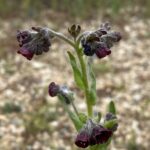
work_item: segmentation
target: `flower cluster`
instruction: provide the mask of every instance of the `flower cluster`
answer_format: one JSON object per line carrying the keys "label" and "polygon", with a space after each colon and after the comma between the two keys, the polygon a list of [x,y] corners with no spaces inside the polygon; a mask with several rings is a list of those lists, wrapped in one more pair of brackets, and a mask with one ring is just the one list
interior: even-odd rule
{"label": "flower cluster", "polygon": [[113,45],[115,43],[120,41],[121,39],[121,34],[118,32],[110,31],[111,28],[110,27],[108,23],[105,23],[101,25],[100,29],[97,30],[92,32],[86,32],[82,38],[81,41],[82,46],[84,50],[84,54],[88,56],[93,56],[94,54],[98,55],[96,56],[101,59],[102,58],[106,57],[106,56],[111,54],[111,50],[110,49]]}
{"label": "flower cluster", "polygon": [[92,146],[98,144],[102,144],[107,143],[110,137],[112,136],[113,132],[110,130],[103,127],[102,125],[96,124],[91,120],[89,119],[85,125],[84,128],[81,129],[76,138],[75,143],[78,147],[85,148],[89,146]]}
{"label": "flower cluster", "polygon": [[19,43],[20,49],[19,48],[18,53],[22,55],[28,59],[29,60],[31,60],[33,58],[34,54],[39,55],[43,53],[41,52],[48,52],[49,48],[51,45],[50,41],[50,37],[47,30],[39,27],[32,27],[33,31],[26,30],[24,31],[18,31],[17,35],[17,39]]}

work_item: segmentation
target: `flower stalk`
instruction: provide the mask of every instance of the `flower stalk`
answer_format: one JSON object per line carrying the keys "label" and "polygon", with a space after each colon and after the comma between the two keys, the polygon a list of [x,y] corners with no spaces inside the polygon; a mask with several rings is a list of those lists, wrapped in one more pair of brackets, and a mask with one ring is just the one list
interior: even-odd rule
{"label": "flower stalk", "polygon": [[92,117],[93,113],[92,105],[90,104],[90,100],[88,94],[89,96],[89,86],[87,72],[85,61],[84,62],[83,55],[82,56],[81,51],[79,47],[79,45],[76,49],[77,56],[79,60],[81,66],[82,74],[83,79],[85,88],[84,89],[86,100],[87,110],[89,118],[90,117]]}

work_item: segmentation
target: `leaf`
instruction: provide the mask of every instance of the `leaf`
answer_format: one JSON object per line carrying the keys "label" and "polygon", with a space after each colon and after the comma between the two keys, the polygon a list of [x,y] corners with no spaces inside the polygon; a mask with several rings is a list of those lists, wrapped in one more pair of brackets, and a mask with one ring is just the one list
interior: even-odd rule
{"label": "leaf", "polygon": [[90,84],[89,98],[90,100],[91,98],[90,103],[93,105],[95,105],[96,101],[96,80],[92,67],[90,63],[88,63],[89,74],[90,80],[91,81]]}
{"label": "leaf", "polygon": [[71,119],[73,123],[76,128],[77,132],[78,131],[83,127],[83,124],[80,120],[78,116],[74,113],[70,111],[69,113],[70,119]]}
{"label": "leaf", "polygon": [[118,120],[117,119],[113,119],[113,120],[106,121],[104,124],[104,127],[108,129],[111,129],[117,124]]}
{"label": "leaf", "polygon": [[80,71],[76,62],[76,60],[72,53],[68,51],[67,53],[68,53],[70,61],[73,71],[75,81],[78,87],[81,87],[79,88],[84,89],[84,85],[81,72]]}
{"label": "leaf", "polygon": [[109,105],[108,106],[108,111],[113,114],[116,115],[116,110],[115,105],[113,101],[110,101]]}

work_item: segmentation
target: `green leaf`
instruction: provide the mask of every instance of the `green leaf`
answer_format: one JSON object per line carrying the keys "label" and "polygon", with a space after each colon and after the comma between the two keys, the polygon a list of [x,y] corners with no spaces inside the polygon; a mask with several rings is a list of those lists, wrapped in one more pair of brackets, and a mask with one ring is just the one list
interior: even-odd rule
{"label": "green leaf", "polygon": [[115,105],[113,101],[110,101],[109,105],[108,106],[108,111],[113,114],[116,115],[116,110]]}
{"label": "green leaf", "polygon": [[72,121],[77,131],[79,131],[83,126],[83,124],[80,120],[78,116],[74,113],[70,111],[69,114],[70,118]]}
{"label": "green leaf", "polygon": [[96,80],[95,75],[93,71],[92,67],[90,63],[88,63],[88,67],[90,80],[91,81],[90,84],[89,98],[90,100],[91,98],[90,103],[93,105],[95,105],[96,101]]}
{"label": "green leaf", "polygon": [[111,129],[117,124],[118,120],[117,119],[113,119],[113,120],[106,121],[104,124],[104,127],[108,129]]}
{"label": "green leaf", "polygon": [[76,59],[71,52],[68,51],[67,53],[68,53],[70,61],[73,71],[75,81],[78,87],[81,87],[79,88],[84,89],[84,85],[82,77],[82,75],[77,64]]}

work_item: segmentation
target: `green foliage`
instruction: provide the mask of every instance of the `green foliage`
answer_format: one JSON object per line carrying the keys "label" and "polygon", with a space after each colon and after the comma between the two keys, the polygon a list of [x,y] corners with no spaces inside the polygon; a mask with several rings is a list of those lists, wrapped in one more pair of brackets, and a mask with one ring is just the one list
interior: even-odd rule
{"label": "green foliage", "polygon": [[113,119],[113,120],[106,121],[104,124],[104,127],[108,129],[111,129],[117,124],[118,120],[117,119]]}
{"label": "green foliage", "polygon": [[150,5],[150,1],[148,0],[141,1],[139,0],[132,0],[134,1],[128,0],[124,1],[120,0],[73,0],[75,1],[69,0],[34,0],[12,0],[14,1],[6,0],[0,0],[0,14],[5,17],[7,15],[8,16],[16,14],[18,15],[18,14],[22,15],[26,17],[31,16],[29,17],[38,16],[40,15],[38,14],[44,10],[52,10],[56,12],[63,12],[70,16],[68,17],[73,17],[88,18],[99,14],[99,11],[106,13],[106,9],[109,9],[111,13],[109,15],[114,16],[118,17],[118,14],[122,8],[132,8],[133,11],[137,6],[143,11],[140,11],[140,15],[142,14],[148,16],[150,15],[150,8],[149,10]]}
{"label": "green foliage", "polygon": [[116,111],[115,104],[112,100],[109,104],[108,109],[109,112],[115,115],[116,115]]}
{"label": "green foliage", "polygon": [[70,61],[73,71],[75,81],[78,87],[81,87],[79,88],[84,89],[84,85],[82,77],[82,75],[77,64],[76,59],[72,54],[72,53],[68,51],[68,53]]}

